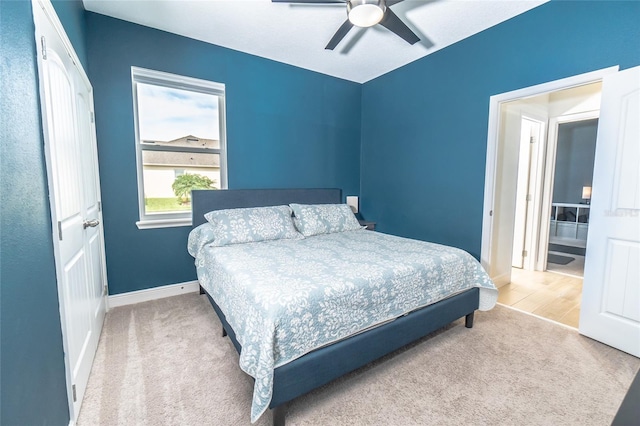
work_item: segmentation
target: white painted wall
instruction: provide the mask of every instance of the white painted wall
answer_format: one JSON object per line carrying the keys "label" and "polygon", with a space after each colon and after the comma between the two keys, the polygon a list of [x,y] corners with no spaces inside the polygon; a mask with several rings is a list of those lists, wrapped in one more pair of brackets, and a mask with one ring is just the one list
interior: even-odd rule
{"label": "white painted wall", "polygon": [[498,287],[510,283],[515,220],[518,167],[519,161],[521,132],[521,124],[523,116],[546,121],[547,115],[548,95],[541,96],[503,104],[500,113],[500,119],[501,123],[498,144],[495,189],[494,220],[489,274]]}
{"label": "white painted wall", "polygon": [[600,110],[601,94],[602,82],[594,83],[560,91],[549,94],[548,112],[550,117],[555,117],[573,114],[577,114],[586,112]]}

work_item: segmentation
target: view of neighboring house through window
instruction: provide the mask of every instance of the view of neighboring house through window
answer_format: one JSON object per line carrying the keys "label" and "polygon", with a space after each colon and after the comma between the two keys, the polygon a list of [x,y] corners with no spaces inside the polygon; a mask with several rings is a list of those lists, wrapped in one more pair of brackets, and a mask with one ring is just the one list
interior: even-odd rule
{"label": "view of neighboring house through window", "polygon": [[139,228],[166,226],[189,225],[191,216],[191,201],[190,190],[195,189],[226,189],[226,169],[224,103],[224,88],[223,84],[132,67],[134,110],[136,122],[136,135],[140,213]]}

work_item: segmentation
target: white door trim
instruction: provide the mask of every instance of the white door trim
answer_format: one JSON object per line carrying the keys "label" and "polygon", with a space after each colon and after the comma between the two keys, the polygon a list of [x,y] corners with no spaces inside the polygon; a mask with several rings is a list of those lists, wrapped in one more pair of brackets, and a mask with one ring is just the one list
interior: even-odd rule
{"label": "white door trim", "polygon": [[547,142],[547,148],[544,171],[544,185],[542,195],[542,201],[540,221],[539,243],[537,248],[535,271],[545,271],[547,267],[547,261],[549,238],[550,217],[555,175],[555,169],[557,148],[558,126],[562,124],[599,118],[600,113],[599,109],[591,111],[564,115],[550,118]]}
{"label": "white door trim", "polygon": [[490,97],[485,178],[483,210],[481,253],[481,263],[486,270],[490,270],[490,265],[492,242],[493,213],[495,201],[495,192],[497,161],[498,154],[497,150],[500,125],[500,112],[501,104],[546,93],[579,86],[600,81],[607,75],[618,72],[619,66],[614,66],[533,86],[495,95]]}
{"label": "white door trim", "polygon": [[[38,67],[40,101],[42,117],[43,133],[45,144],[45,158],[51,210],[54,259],[56,270],[63,348],[65,355],[65,377],[70,418],[70,425],[75,423],[79,411],[74,409],[73,366],[68,354],[70,353],[69,327],[64,310],[68,309],[64,287],[62,283],[63,270],[61,248],[59,244],[58,213],[54,178],[52,174],[54,160],[50,149],[53,138],[50,132],[50,125],[49,120],[52,111],[45,100],[46,87],[43,72],[47,48],[43,33],[47,33],[49,38],[56,36],[56,45],[61,44],[72,62],[79,78],[86,87],[92,105],[93,99],[90,81],[52,5],[50,0],[31,0],[35,28],[36,52]],[[107,287],[106,267],[104,249],[103,245],[99,254],[101,259],[102,281],[105,291]],[[98,172],[97,155],[95,151],[95,134],[91,134],[93,148],[96,155],[93,155],[96,177]],[[107,307],[106,291],[98,298],[103,300],[103,307]],[[99,231],[102,235],[102,216],[99,208],[98,212],[100,227]],[[99,184],[96,190],[98,202],[101,198]],[[96,330],[99,336],[100,330]]]}
{"label": "white door trim", "polygon": [[[77,65],[78,70],[87,85],[90,85],[90,81],[85,71],[82,66],[78,56],[74,49],[72,44],[67,35],[62,24],[57,15],[53,6],[52,5],[50,0],[32,0],[32,6],[34,9],[38,7],[42,9],[62,41],[73,62]],[[41,52],[42,46],[38,44],[38,55]]]}

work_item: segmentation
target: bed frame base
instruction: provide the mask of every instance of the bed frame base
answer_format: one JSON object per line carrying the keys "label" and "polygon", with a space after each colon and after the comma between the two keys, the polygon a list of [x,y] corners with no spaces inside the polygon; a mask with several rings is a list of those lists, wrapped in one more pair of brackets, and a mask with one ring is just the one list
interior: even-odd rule
{"label": "bed frame base", "polygon": [[[460,318],[465,316],[465,327],[472,328],[475,311],[479,303],[479,288],[474,288],[421,309],[414,311],[391,322],[309,353],[274,370],[273,395],[270,405],[275,425],[282,426],[284,422],[287,402],[292,400],[388,354],[435,331]],[[227,322],[225,316],[207,292],[207,296],[226,332],[239,354],[241,349],[233,330]]]}
{"label": "bed frame base", "polygon": [[471,328],[473,327],[474,317],[474,312],[471,312],[465,316],[465,327],[467,328]]}
{"label": "bed frame base", "polygon": [[[286,402],[282,404],[275,407],[271,408],[273,422],[273,426],[285,426],[286,413],[289,404],[290,403]],[[465,315],[465,328],[472,328],[474,319],[474,312]],[[227,334],[223,326],[223,337],[227,335]]]}
{"label": "bed frame base", "polygon": [[285,426],[285,421],[287,406],[286,402],[285,404],[279,406],[271,409],[273,418],[273,426]]}

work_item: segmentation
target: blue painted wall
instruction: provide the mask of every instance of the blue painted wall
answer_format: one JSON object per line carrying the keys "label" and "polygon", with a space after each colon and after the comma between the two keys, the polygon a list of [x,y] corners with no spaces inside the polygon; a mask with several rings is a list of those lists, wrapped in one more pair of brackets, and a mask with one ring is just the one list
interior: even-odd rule
{"label": "blue painted wall", "polygon": [[480,254],[489,99],[493,95],[618,64],[623,69],[640,64],[640,2],[615,2],[611,1],[575,2],[553,1],[363,85],[362,106],[361,209],[366,218],[377,221],[379,231],[452,245],[465,249],[478,258]]}
{"label": "blue painted wall", "polygon": [[340,187],[345,195],[358,193],[360,173],[360,123],[361,85],[239,52],[92,13],[87,13],[89,75],[94,88],[94,92],[108,277],[110,295],[196,279],[193,260],[185,250],[189,227],[138,230],[135,223],[138,219],[136,164],[131,79],[131,66],[135,66],[219,82],[226,84],[227,141],[228,149],[228,179],[230,188],[325,187]]}
{"label": "blue painted wall", "polygon": [[67,35],[70,40],[79,59],[86,73],[88,73],[88,67],[86,43],[86,23],[84,7],[81,0],[53,0],[52,3],[54,7],[55,11],[64,27]]}
{"label": "blue painted wall", "polygon": [[[357,193],[361,182],[361,208],[367,218],[377,220],[382,231],[453,244],[479,255],[489,96],[511,90],[616,64],[626,68],[640,64],[639,2],[553,2],[361,86],[259,58],[89,13],[84,16],[79,1],[53,3],[95,87],[108,266],[112,294],[194,279],[192,261],[184,248],[188,228],[137,231],[137,216],[130,69],[134,65],[227,83],[230,187],[322,186],[343,188],[345,194]],[[1,425],[69,424],[47,185],[43,153],[31,6],[29,1],[0,1],[1,60],[2,72],[0,106],[0,236],[0,352],[0,421]]]}
{"label": "blue painted wall", "polygon": [[[66,393],[64,360],[53,249],[51,220],[41,126],[34,27],[30,1],[0,1],[1,60],[2,76],[0,83],[0,177],[0,293],[0,337],[0,425],[65,425],[70,423]],[[83,10],[80,2],[66,2],[57,5],[62,9],[61,20],[76,35],[72,41],[81,58],[85,57],[82,28]]]}

